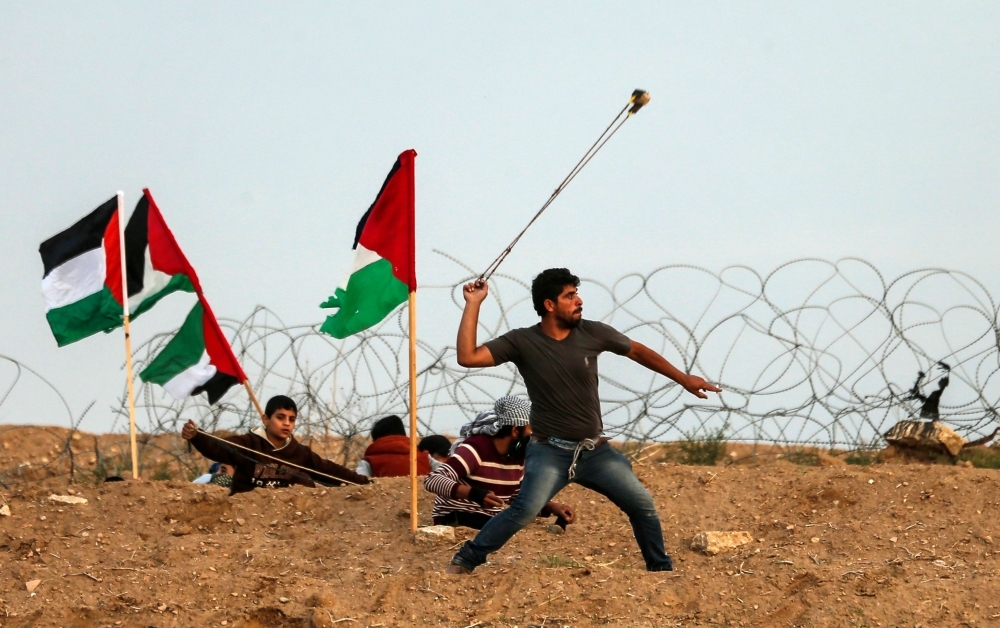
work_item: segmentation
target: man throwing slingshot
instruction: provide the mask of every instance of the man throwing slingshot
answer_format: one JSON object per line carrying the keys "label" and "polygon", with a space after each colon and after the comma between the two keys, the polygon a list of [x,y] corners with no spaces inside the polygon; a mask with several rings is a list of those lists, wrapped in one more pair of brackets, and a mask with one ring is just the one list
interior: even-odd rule
{"label": "man throwing slingshot", "polygon": [[468,283],[462,291],[466,302],[457,337],[457,360],[464,367],[487,367],[513,361],[524,381],[532,406],[529,418],[533,437],[527,449],[521,490],[508,508],[489,520],[473,540],[466,543],[454,556],[446,572],[455,574],[468,573],[486,561],[488,555],[500,549],[514,534],[533,521],[538,512],[567,484],[574,482],[602,494],[627,514],[648,571],[672,571],[672,561],[665,551],[661,525],[651,495],[634,475],[630,463],[602,438],[603,427],[598,389],[597,357],[604,351],[615,352],[671,379],[699,398],[708,398],[704,391],[722,391],[700,377],[683,373],[658,354],[607,325],[582,318],[582,300],[578,294],[579,279],[564,268],[544,270],[532,283],[532,303],[542,321],[533,327],[515,329],[482,345],[476,344],[479,309],[489,290],[485,282]]}

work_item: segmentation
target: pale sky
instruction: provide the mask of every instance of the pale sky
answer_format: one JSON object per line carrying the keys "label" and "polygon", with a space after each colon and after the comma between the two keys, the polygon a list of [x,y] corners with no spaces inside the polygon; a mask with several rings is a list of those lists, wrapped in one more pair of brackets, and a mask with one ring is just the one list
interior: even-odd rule
{"label": "pale sky", "polygon": [[[86,427],[100,431],[122,386],[120,332],[57,349],[44,317],[38,245],[122,189],[130,212],[143,188],[149,186],[220,316],[243,318],[257,303],[269,306],[290,323],[320,322],[325,313],[317,308],[348,271],[354,228],[399,152],[417,149],[418,281],[437,285],[460,276],[431,250],[443,250],[476,267],[485,267],[529,218],[636,88],[649,90],[653,102],[625,126],[527,235],[502,269],[527,281],[542,268],[558,265],[602,281],[672,263],[689,263],[715,270],[740,263],[764,272],[797,257],[864,257],[890,276],[931,265],[965,271],[1000,293],[996,250],[1000,169],[1000,4],[987,2],[685,3],[503,3],[3,2],[0,7],[0,231],[7,236],[0,267],[0,353],[23,361],[54,382],[76,413],[96,401]],[[62,423],[65,417],[32,402],[32,388],[21,388],[0,409],[0,423]],[[458,315],[444,293],[421,300],[420,313],[434,339],[451,340]],[[191,302],[166,301],[136,323],[136,341],[178,326]],[[0,364],[0,393],[14,372]]]}

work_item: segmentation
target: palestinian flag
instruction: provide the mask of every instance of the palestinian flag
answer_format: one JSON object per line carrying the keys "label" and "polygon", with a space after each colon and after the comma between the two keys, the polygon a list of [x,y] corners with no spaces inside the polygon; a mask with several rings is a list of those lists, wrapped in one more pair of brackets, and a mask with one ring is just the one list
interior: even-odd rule
{"label": "palestinian flag", "polygon": [[207,302],[202,297],[195,305],[174,337],[139,375],[141,381],[159,384],[175,399],[180,400],[203,392],[207,393],[209,403],[214,404],[234,385],[247,379]]}
{"label": "palestinian flag", "polygon": [[200,292],[197,276],[170,231],[148,189],[145,189],[125,229],[125,251],[130,313],[134,319],[150,308],[165,296],[175,291]]}
{"label": "palestinian flag", "polygon": [[337,313],[327,318],[319,330],[341,339],[364,330],[380,322],[399,305],[407,300],[409,292],[416,290],[415,258],[415,194],[414,161],[417,152],[411,149],[400,154],[372,205],[363,216],[358,224],[353,248],[356,252],[353,268],[345,284],[335,290],[335,294],[319,307],[339,309]]}
{"label": "palestinian flag", "polygon": [[121,301],[122,272],[121,271],[118,202],[117,195],[106,202],[71,227],[42,243],[39,248],[44,267],[42,291],[46,307],[46,317],[59,346],[64,346],[99,332],[108,332],[123,324],[123,305]]}

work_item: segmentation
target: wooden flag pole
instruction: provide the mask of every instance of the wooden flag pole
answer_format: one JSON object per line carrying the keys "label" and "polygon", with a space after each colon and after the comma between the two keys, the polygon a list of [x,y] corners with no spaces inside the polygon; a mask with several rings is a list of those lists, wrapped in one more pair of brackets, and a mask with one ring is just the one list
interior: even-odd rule
{"label": "wooden flag pole", "polygon": [[418,516],[417,507],[418,503],[417,480],[417,404],[416,375],[417,371],[416,362],[417,355],[416,346],[416,291],[410,291],[408,300],[409,320],[409,389],[410,433],[410,472],[411,494],[411,531],[416,532],[418,525]]}
{"label": "wooden flag pole", "polygon": [[262,420],[266,417],[265,412],[254,392],[250,384],[248,379],[242,382],[251,399],[259,414]]}
{"label": "wooden flag pole", "polygon": [[120,260],[122,279],[123,316],[125,343],[127,388],[129,415],[130,441],[133,479],[140,480],[138,459],[136,425],[134,396],[133,369],[131,350],[130,327],[130,311],[128,299],[128,284],[126,262],[124,202],[124,191],[118,191],[117,196],[120,248]]}

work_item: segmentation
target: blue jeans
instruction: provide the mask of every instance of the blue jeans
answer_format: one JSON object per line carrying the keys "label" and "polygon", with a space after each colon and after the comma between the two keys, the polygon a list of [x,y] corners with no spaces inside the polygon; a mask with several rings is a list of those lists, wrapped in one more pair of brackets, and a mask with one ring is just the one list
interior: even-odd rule
{"label": "blue jeans", "polygon": [[[524,477],[518,494],[509,507],[492,518],[480,531],[475,538],[464,545],[452,559],[451,563],[472,569],[484,563],[490,553],[497,551],[515,534],[529,524],[553,497],[569,483],[568,472],[574,453],[540,441],[531,441],[526,452]],[[649,571],[672,571],[671,559],[665,552],[661,526],[652,497],[635,476],[629,461],[605,442],[591,451],[582,450],[578,459],[575,477],[572,481],[603,495],[628,515],[637,542]]]}

